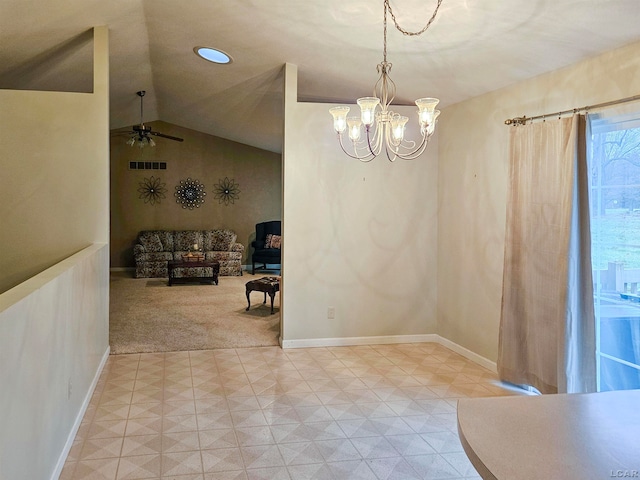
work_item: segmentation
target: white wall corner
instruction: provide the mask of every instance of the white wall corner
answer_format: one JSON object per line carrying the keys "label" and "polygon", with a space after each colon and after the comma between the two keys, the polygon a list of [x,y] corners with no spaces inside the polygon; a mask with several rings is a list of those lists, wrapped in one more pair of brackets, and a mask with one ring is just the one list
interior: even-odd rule
{"label": "white wall corner", "polygon": [[438,338],[436,342],[445,347],[461,355],[467,359],[489,370],[494,373],[497,373],[497,364],[494,362],[482,356],[443,337],[436,335]]}

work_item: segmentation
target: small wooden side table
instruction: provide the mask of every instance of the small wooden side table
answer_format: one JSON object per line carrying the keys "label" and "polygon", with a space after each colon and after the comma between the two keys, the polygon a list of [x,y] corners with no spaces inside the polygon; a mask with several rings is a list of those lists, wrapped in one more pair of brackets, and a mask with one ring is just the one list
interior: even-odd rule
{"label": "small wooden side table", "polygon": [[279,290],[280,277],[262,277],[262,278],[250,281],[246,283],[246,294],[248,305],[245,311],[249,311],[250,307],[250,293],[253,291],[259,291],[264,292],[264,299],[263,304],[266,303],[267,294],[269,294],[271,301],[271,314],[274,314],[274,301],[275,295]]}

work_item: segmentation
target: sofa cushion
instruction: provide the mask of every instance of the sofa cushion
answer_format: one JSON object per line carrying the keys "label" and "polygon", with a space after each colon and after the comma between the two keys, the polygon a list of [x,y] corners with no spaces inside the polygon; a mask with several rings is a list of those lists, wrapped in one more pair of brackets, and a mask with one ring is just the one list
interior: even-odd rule
{"label": "sofa cushion", "polygon": [[202,232],[203,236],[203,249],[206,253],[206,251],[211,251],[213,250],[214,238],[214,231],[212,230],[205,230]]}
{"label": "sofa cushion", "polygon": [[207,230],[203,232],[205,251],[230,251],[238,236],[232,230],[224,229],[216,229],[214,230]]}
{"label": "sofa cushion", "polygon": [[163,251],[170,252],[174,251],[173,236],[174,236],[173,231],[169,230],[156,231],[161,242],[163,247]]}
{"label": "sofa cushion", "polygon": [[198,244],[198,248],[202,248],[203,242],[202,231],[184,230],[182,231],[175,231],[173,237],[173,241],[174,251],[190,251],[194,249],[194,244]]}
{"label": "sofa cushion", "polygon": [[205,260],[214,260],[220,262],[235,260],[240,261],[243,255],[239,252],[231,252],[213,251],[205,252]]}
{"label": "sofa cushion", "polygon": [[163,251],[163,246],[158,236],[157,232],[148,231],[144,231],[140,233],[139,239],[140,243],[145,247],[146,252],[159,252]]}

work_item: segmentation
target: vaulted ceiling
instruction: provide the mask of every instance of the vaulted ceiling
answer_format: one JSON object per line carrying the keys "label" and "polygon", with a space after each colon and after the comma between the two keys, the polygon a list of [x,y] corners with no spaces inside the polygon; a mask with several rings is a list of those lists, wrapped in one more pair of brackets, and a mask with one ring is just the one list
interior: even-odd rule
{"label": "vaulted ceiling", "polygon": [[[357,97],[370,95],[377,76],[375,68],[382,58],[382,28],[383,0],[64,0],[0,0],[0,88],[91,91],[91,26],[108,25],[110,32],[110,104],[111,126],[114,130],[140,122],[138,90],[145,90],[145,121],[160,120],[279,153],[282,147],[282,66],[286,62],[298,65],[299,101],[351,102]],[[576,62],[580,60],[640,40],[640,1],[634,0],[444,0],[432,27],[420,37],[404,36],[390,24],[388,34],[388,59],[393,65],[391,75],[398,87],[397,103],[409,104],[418,97],[435,96],[446,106]],[[430,16],[438,0],[390,0],[399,23],[406,30],[420,30]],[[216,65],[198,58],[193,52],[195,46],[209,46],[225,50],[235,60],[230,65]]]}

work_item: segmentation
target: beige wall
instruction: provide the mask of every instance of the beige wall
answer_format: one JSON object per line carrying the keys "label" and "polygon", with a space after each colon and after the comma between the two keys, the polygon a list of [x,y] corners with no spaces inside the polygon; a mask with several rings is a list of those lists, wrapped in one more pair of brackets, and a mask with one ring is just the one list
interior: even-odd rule
{"label": "beige wall", "polygon": [[638,83],[640,76],[640,44],[634,44],[575,65],[444,109],[439,122],[438,277],[438,334],[490,360],[496,361],[500,313],[508,167],[508,128],[503,123],[505,119],[523,115],[532,116],[585,106],[640,94]]}
{"label": "beige wall", "polygon": [[94,94],[82,93],[0,90],[0,253],[0,292],[5,291],[94,242],[108,243],[108,154],[108,62],[95,62]]}
{"label": "beige wall", "polygon": [[[437,146],[434,142],[421,157],[413,161],[399,160],[392,164],[383,156],[367,164],[349,158],[342,153],[336,140],[328,110],[333,105],[296,102],[295,66],[287,65],[285,97],[283,278],[282,310],[285,346],[304,340],[434,334],[436,326]],[[398,108],[411,118],[415,116],[414,108]],[[335,307],[335,319],[327,319],[327,308]]]}
{"label": "beige wall", "polygon": [[109,272],[108,267],[108,57],[108,31],[106,27],[97,27],[94,39],[94,90],[93,94],[0,90],[0,253],[0,380],[0,479],[53,479],[58,477],[108,353]]}
{"label": "beige wall", "polygon": [[[282,176],[281,155],[159,121],[149,123],[153,130],[182,138],[184,142],[177,142],[156,137],[156,147],[141,149],[126,145],[127,136],[112,135],[111,142],[111,267],[134,267],[133,247],[140,231],[150,229],[199,229],[230,228],[238,234],[238,242],[245,244],[244,264],[250,264],[250,241],[255,238],[255,224],[263,221],[281,219]],[[205,203],[199,208],[191,210],[181,208],[174,196],[176,184],[188,177],[199,180],[206,187]],[[166,197],[157,205],[146,204],[139,197],[139,183],[152,175],[166,184]],[[240,194],[235,203],[226,206],[214,198],[213,186],[227,176],[239,184]],[[167,170],[129,170],[129,161],[167,162]]]}
{"label": "beige wall", "polygon": [[102,368],[109,354],[109,290],[108,248],[107,244],[94,244],[49,268],[0,296],[0,420],[0,479],[57,479],[89,402]]}

